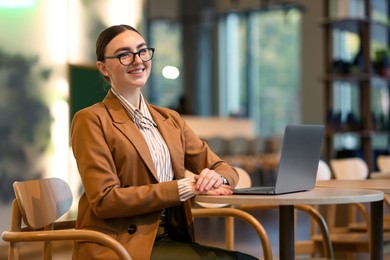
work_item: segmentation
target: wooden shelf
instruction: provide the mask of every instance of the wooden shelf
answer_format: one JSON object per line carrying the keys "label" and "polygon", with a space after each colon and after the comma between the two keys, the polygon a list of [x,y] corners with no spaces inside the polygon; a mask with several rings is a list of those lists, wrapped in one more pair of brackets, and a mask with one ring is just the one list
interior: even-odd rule
{"label": "wooden shelf", "polygon": [[[364,17],[330,17],[330,4],[331,0],[324,0],[324,17],[320,23],[323,27],[325,44],[324,46],[325,64],[324,74],[321,78],[324,85],[325,95],[325,116],[327,124],[325,150],[326,161],[334,158],[335,152],[334,138],[341,135],[353,135],[360,139],[360,147],[357,149],[363,150],[364,158],[371,172],[374,168],[375,164],[373,145],[373,139],[379,135],[385,135],[390,137],[390,130],[376,129],[372,117],[373,105],[375,101],[371,92],[375,88],[381,88],[385,87],[389,88],[390,76],[379,75],[374,68],[374,64],[372,54],[375,49],[382,45],[389,47],[390,41],[390,25],[384,22],[375,20],[371,17],[373,5],[378,0],[364,1]],[[348,129],[348,125],[343,122],[334,122],[328,121],[328,114],[339,112],[332,109],[335,107],[334,99],[337,100],[335,87],[337,82],[351,83],[350,86],[357,88],[358,92],[357,97],[351,102],[357,102],[353,107],[358,107],[359,111],[352,111],[358,115],[359,119],[362,123],[357,127]],[[344,68],[344,64],[335,71],[335,61],[337,56],[335,50],[338,46],[334,46],[334,30],[338,30],[339,33],[347,32],[356,34],[359,38],[360,48],[360,54],[363,61],[360,62],[360,69],[356,72],[343,74],[342,72],[349,72],[353,66],[347,60]],[[388,17],[389,10],[385,10]],[[350,111],[342,111],[343,114]],[[387,100],[390,102],[390,95]],[[349,47],[345,44],[344,48]],[[388,115],[390,111],[386,111]]]}
{"label": "wooden shelf", "polygon": [[346,81],[350,82],[367,81],[371,79],[373,77],[369,74],[365,73],[360,73],[362,74],[351,75],[353,74],[328,74],[322,77],[322,80],[325,81]]}
{"label": "wooden shelf", "polygon": [[327,129],[325,135],[328,137],[332,137],[336,135],[350,134],[359,136],[364,137],[368,137],[370,138],[377,135],[390,135],[390,131],[384,130],[331,130]]}
{"label": "wooden shelf", "polygon": [[322,25],[326,27],[331,27],[331,29],[338,29],[351,32],[358,33],[359,33],[359,28],[365,24],[367,24],[371,22],[368,18],[326,18],[322,21]]}

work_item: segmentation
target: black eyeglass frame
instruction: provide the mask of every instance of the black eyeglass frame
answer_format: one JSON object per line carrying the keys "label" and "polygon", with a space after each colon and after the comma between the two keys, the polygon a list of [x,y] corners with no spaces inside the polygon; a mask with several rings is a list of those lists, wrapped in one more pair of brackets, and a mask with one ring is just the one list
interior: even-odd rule
{"label": "black eyeglass frame", "polygon": [[[136,55],[138,55],[143,62],[145,62],[149,61],[153,58],[154,54],[155,48],[143,48],[137,52],[133,52],[129,51],[122,53],[118,55],[108,56],[104,56],[103,59],[113,59],[117,58],[122,65],[127,66],[131,65],[135,60]],[[133,58],[131,62],[127,64],[124,64],[121,59],[124,55],[129,54],[129,53],[133,54]],[[143,57],[141,57],[141,53],[145,51],[151,52],[150,58],[149,58],[146,60],[143,59]]]}

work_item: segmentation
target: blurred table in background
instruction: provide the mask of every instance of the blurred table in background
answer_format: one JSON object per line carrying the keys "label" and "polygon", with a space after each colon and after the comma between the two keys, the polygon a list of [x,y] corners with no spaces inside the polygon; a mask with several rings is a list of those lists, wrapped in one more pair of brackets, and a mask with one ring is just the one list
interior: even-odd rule
{"label": "blurred table in background", "polygon": [[245,169],[251,176],[254,184],[273,185],[275,180],[275,175],[279,162],[280,155],[279,154],[282,137],[277,136],[266,138],[256,135],[254,123],[252,120],[245,118],[223,117],[210,117],[188,116],[182,116],[187,123],[201,139],[205,141],[214,152],[230,164]]}

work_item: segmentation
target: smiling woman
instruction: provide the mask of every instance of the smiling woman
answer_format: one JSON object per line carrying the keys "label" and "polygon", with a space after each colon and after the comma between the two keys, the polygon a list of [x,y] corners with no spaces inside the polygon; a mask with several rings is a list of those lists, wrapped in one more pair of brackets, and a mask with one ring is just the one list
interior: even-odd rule
{"label": "smiling woman", "polygon": [[[131,26],[122,24],[109,27],[99,35],[96,44],[97,67],[110,85],[110,89],[102,101],[78,111],[73,118],[71,126],[71,145],[83,186],[84,193],[80,196],[76,228],[87,229],[92,227],[110,235],[114,234],[134,259],[197,259],[209,254],[216,255],[218,259],[256,259],[248,254],[201,245],[195,242],[194,226],[191,210],[191,198],[197,194],[214,195],[230,195],[238,180],[238,175],[235,169],[219,158],[192,130],[178,113],[170,109],[149,104],[141,91],[145,86],[150,74],[154,49],[150,47],[138,31]],[[111,259],[113,256],[111,251],[95,243],[79,242],[75,247],[75,259]],[[185,176],[185,168],[194,171],[194,181]]]}

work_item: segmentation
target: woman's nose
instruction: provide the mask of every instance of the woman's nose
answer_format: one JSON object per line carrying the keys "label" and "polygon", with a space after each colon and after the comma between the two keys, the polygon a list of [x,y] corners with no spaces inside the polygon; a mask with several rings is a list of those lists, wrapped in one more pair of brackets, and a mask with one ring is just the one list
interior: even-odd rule
{"label": "woman's nose", "polygon": [[139,54],[135,54],[134,56],[134,60],[133,63],[142,63],[143,62],[142,59],[141,59]]}

